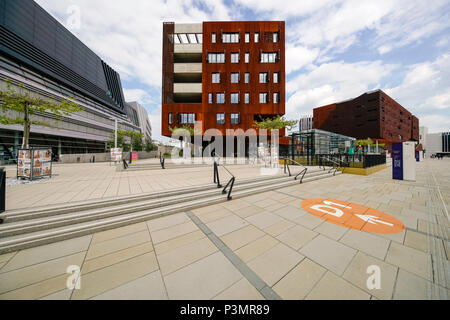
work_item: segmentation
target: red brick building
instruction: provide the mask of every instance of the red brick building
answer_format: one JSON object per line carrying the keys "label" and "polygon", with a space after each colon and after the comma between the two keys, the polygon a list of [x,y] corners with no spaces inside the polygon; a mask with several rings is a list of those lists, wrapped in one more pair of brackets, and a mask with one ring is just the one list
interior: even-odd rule
{"label": "red brick building", "polygon": [[419,141],[419,120],[406,109],[381,90],[375,90],[377,91],[367,92],[356,98],[316,108],[313,111],[313,127],[319,129],[349,136],[359,139],[365,139],[370,138],[386,144],[387,148],[391,150],[392,142],[400,142],[410,140]]}
{"label": "red brick building", "polygon": [[[285,21],[243,21],[241,22],[205,22],[198,24],[163,23],[162,120],[162,136],[172,136],[169,128],[191,125],[196,121],[202,120],[202,136],[209,128],[218,128],[224,136],[227,129],[241,129],[246,130],[252,128],[254,120],[271,116],[285,115]],[[284,136],[284,130],[280,130],[280,137]]]}

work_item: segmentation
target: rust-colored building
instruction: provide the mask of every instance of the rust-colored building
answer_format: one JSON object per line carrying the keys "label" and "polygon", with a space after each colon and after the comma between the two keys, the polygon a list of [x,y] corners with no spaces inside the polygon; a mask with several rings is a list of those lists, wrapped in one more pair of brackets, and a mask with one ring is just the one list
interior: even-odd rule
{"label": "rust-colored building", "polygon": [[419,141],[419,120],[406,109],[381,90],[374,90],[376,91],[367,92],[356,98],[316,108],[313,111],[313,124],[314,128],[354,137],[358,139],[363,139],[370,138],[386,144],[388,150],[391,150],[392,142],[401,142],[409,140]]}
{"label": "rust-colored building", "polygon": [[[206,22],[194,24],[163,23],[162,122],[162,135],[171,137],[170,128],[191,125],[196,121],[202,121],[202,136],[207,129],[216,128],[226,135],[226,129],[241,129],[246,130],[252,128],[254,120],[285,114],[285,21],[241,21],[239,22]],[[284,137],[284,130],[280,130],[280,137]]]}

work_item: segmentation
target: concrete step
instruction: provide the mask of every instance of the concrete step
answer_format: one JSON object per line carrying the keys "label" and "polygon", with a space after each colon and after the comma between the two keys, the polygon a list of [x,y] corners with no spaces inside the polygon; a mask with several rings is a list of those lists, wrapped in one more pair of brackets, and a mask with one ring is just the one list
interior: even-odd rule
{"label": "concrete step", "polygon": [[[62,214],[115,206],[136,202],[146,201],[190,193],[195,193],[207,190],[214,190],[215,184],[211,183],[209,184],[175,189],[163,190],[155,192],[124,196],[109,198],[95,199],[84,201],[66,203],[47,206],[12,210],[6,211],[2,216],[6,223],[14,222],[32,219],[39,217],[47,217]],[[244,184],[261,181],[265,181],[286,176],[261,176],[243,179],[237,179],[235,182],[235,187]],[[308,168],[307,175],[321,173],[321,169],[315,168]],[[222,175],[221,182],[223,185],[225,177],[229,179],[229,176]]]}
{"label": "concrete step", "polygon": [[[110,207],[105,211],[91,212],[92,219],[86,218],[90,215],[83,216],[83,212],[65,215],[63,219],[58,222],[58,216],[34,219],[27,221],[2,225],[2,227],[11,226],[12,230],[20,231],[19,223],[26,229],[26,233],[20,232],[18,234],[8,233],[8,228],[4,228],[3,233],[0,237],[0,254],[68,239],[128,225],[167,215],[227,201],[227,194],[221,194],[216,188],[215,192],[205,191],[194,199],[191,193],[176,203],[159,201],[157,205],[149,208],[139,207],[129,212],[125,211],[118,214],[114,214],[115,207]],[[232,195],[233,199],[294,185],[300,183],[292,177],[278,177],[270,180],[248,183],[239,188],[235,186]],[[304,177],[303,183],[333,176],[333,173],[318,170]],[[76,219],[78,214],[81,219]],[[337,171],[336,175],[341,173]]]}
{"label": "concrete step", "polygon": [[[142,210],[146,210],[150,209],[207,197],[221,194],[222,190],[214,186],[207,190],[191,192],[190,190],[184,193],[170,196],[161,195],[157,198],[129,202],[124,204],[87,210],[79,210],[69,213],[52,211],[53,215],[49,216],[47,212],[37,212],[30,216],[30,219],[14,222],[10,222],[0,225],[0,238],[3,237],[26,233],[89,221],[97,220],[102,218],[126,214]],[[242,184],[238,184],[233,187],[233,194],[238,191],[273,185],[294,179],[288,176],[278,176],[271,179],[253,182],[249,182]],[[324,171],[316,171],[306,175],[304,179],[324,174]]]}

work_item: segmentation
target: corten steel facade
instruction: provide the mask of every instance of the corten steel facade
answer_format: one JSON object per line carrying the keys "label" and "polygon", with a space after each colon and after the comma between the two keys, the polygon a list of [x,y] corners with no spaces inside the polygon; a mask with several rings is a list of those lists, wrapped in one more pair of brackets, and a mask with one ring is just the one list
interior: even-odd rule
{"label": "corten steel facade", "polygon": [[[193,120],[202,121],[202,136],[207,129],[216,128],[225,136],[227,129],[241,129],[245,131],[253,127],[254,120],[285,114],[285,21],[247,21],[245,22],[204,22],[200,24],[187,24],[163,23],[163,68],[162,91],[162,135],[171,136],[170,127],[180,127],[187,124],[191,125]],[[284,130],[280,130],[280,142],[283,142]]]}
{"label": "corten steel facade", "polygon": [[370,138],[386,144],[387,149],[391,151],[391,146],[393,142],[401,142],[411,140],[419,141],[419,120],[406,109],[381,90],[375,90],[377,91],[367,92],[356,98],[345,101],[316,108],[313,111],[313,124],[314,128],[341,134],[361,139],[365,139]]}

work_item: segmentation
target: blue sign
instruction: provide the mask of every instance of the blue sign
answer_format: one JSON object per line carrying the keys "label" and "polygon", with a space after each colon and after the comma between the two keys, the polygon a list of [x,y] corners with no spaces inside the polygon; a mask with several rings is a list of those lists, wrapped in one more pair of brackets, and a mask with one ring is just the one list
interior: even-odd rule
{"label": "blue sign", "polygon": [[403,180],[403,144],[401,143],[393,143],[392,146],[392,161],[393,175],[393,179]]}

